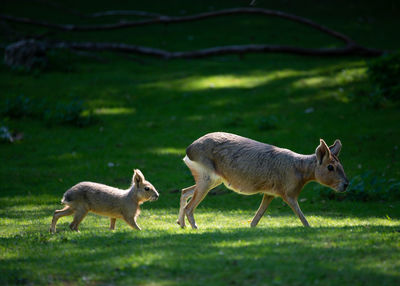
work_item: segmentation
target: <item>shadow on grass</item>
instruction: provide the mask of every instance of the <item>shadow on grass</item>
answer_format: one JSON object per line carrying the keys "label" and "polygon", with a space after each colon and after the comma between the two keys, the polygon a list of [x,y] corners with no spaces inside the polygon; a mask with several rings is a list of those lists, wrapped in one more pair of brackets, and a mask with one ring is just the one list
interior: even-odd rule
{"label": "shadow on grass", "polygon": [[[300,200],[305,199],[305,202],[300,201],[300,206],[306,218],[311,216],[324,217],[329,217],[335,219],[354,218],[367,219],[369,218],[400,219],[400,202],[383,202],[327,201],[320,199],[316,193],[311,195],[307,190],[308,194],[300,197]],[[61,209],[65,206],[60,203],[60,197],[45,195],[36,195],[38,196],[14,197],[0,197],[0,217],[4,218],[24,220],[28,218],[39,219],[46,219],[51,217],[56,209]],[[233,192],[221,186],[219,190],[225,193],[221,195],[214,195],[208,194],[198,207],[195,214],[204,214],[216,212],[225,212],[229,215],[234,214],[239,214],[243,220],[252,219],[256,212],[262,199],[262,195],[258,194],[250,196],[244,196]],[[180,192],[172,193],[167,191],[162,194],[163,201],[150,203],[146,203],[141,207],[144,212],[157,215],[166,213],[178,215]],[[279,198],[275,198],[272,202],[267,211],[266,215],[271,215],[272,219],[275,217],[290,216],[295,217],[295,215],[288,205]]]}
{"label": "shadow on grass", "polygon": [[[175,221],[178,209],[178,194],[166,194],[165,200],[176,199],[176,208],[152,208],[151,204],[143,206],[144,210],[138,220],[139,224],[155,219],[155,224],[146,227],[142,232],[133,231],[121,222],[114,233],[108,230],[108,218],[101,218],[100,226],[91,218],[83,222],[81,233],[73,233],[67,228],[72,217],[61,219],[57,235],[47,234],[53,210],[60,207],[57,197],[52,204],[52,196],[45,195],[33,198],[7,197],[7,206],[0,210],[0,217],[18,225],[5,225],[6,229],[15,227],[9,234],[0,236],[0,245],[4,251],[0,268],[0,282],[8,284],[107,283],[124,285],[131,284],[156,284],[219,285],[224,284],[241,285],[249,283],[256,285],[272,284],[301,285],[316,283],[327,285],[340,285],[345,282],[357,285],[394,284],[399,277],[396,268],[400,260],[396,251],[400,226],[379,225],[376,221],[370,225],[354,221],[352,226],[346,226],[346,219],[384,217],[388,207],[377,203],[332,202],[322,203],[303,203],[302,208],[306,216],[343,220],[344,226],[327,226],[304,229],[289,207],[284,206],[280,200],[274,200],[268,212],[270,218],[264,217],[256,229],[232,225],[217,229],[213,227],[213,223],[224,223],[224,219],[235,220],[250,220],[257,208],[262,196],[244,197],[230,192],[230,195],[208,197],[196,212],[199,226],[205,225],[205,230],[180,230]],[[273,224],[286,218],[296,222],[293,226]],[[218,210],[217,219],[211,214]]]}
{"label": "shadow on grass", "polygon": [[301,227],[277,227],[269,229],[256,229],[244,228],[203,231],[185,231],[174,233],[167,231],[155,231],[137,232],[131,231],[113,232],[99,231],[76,233],[60,233],[54,236],[46,235],[32,235],[1,238],[1,245],[11,246],[15,244],[26,246],[26,250],[3,260],[1,268],[4,274],[1,279],[7,283],[13,283],[20,279],[44,283],[75,281],[124,284],[129,283],[173,283],[180,282],[184,284],[199,285],[206,283],[212,285],[242,285],[249,283],[256,285],[272,284],[293,285],[303,285],[317,282],[326,285],[339,285],[343,283],[351,283],[357,285],[390,285],[398,281],[398,273],[394,270],[398,262],[398,255],[393,253],[394,243],[392,239],[398,236],[398,227],[380,226],[374,226],[360,230],[353,227],[323,227],[308,229]]}

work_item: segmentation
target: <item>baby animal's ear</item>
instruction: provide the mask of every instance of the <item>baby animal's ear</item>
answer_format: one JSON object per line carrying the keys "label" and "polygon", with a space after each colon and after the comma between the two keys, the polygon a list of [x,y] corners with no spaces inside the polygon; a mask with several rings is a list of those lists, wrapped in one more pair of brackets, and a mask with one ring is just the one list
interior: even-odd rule
{"label": "baby animal's ear", "polygon": [[320,144],[316,149],[315,154],[316,152],[317,159],[320,165],[321,163],[322,165],[323,160],[331,157],[331,153],[330,150],[327,145],[323,139],[320,139]]}
{"label": "baby animal's ear", "polygon": [[338,157],[341,149],[342,147],[341,141],[338,139],[336,139],[333,145],[329,146],[329,148],[332,154]]}
{"label": "baby animal's ear", "polygon": [[134,179],[136,186],[138,186],[145,180],[143,175],[141,171],[139,169],[135,169],[134,172]]}

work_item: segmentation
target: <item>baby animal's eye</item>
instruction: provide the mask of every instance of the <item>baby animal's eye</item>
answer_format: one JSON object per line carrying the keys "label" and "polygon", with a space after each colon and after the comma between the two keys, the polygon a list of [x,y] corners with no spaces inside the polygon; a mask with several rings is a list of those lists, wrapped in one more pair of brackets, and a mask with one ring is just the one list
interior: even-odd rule
{"label": "baby animal's eye", "polygon": [[333,171],[334,169],[335,168],[331,165],[328,165],[327,167],[329,171]]}
{"label": "baby animal's eye", "polygon": [[146,190],[144,191],[149,191],[151,189],[148,187],[143,188]]}

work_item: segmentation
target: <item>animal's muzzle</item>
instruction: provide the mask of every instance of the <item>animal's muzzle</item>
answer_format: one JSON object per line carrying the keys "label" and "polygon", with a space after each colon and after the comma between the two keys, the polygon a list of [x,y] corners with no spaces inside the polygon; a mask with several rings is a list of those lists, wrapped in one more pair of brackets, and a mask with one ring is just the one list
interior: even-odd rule
{"label": "animal's muzzle", "polygon": [[344,181],[346,182],[341,183],[339,188],[338,191],[341,192],[345,192],[347,189],[349,185],[349,181]]}

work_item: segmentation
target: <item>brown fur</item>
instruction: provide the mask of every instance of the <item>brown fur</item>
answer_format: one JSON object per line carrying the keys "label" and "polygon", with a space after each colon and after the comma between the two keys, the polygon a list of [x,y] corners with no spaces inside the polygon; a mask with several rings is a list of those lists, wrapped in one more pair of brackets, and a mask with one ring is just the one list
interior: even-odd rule
{"label": "brown fur", "polygon": [[[297,199],[304,185],[310,181],[315,181],[339,191],[344,191],[349,183],[337,156],[342,146],[340,140],[336,140],[332,146],[328,147],[322,138],[314,154],[310,155],[298,154],[290,150],[259,142],[233,134],[218,132],[208,134],[194,141],[186,150],[187,155],[184,160],[194,176],[196,185],[182,190],[178,223],[181,227],[185,227],[185,213],[193,229],[197,227],[192,213],[205,196],[209,190],[223,183],[230,189],[242,194],[249,195],[259,193],[265,194],[260,206],[250,226],[255,227],[266,210],[268,205],[274,197],[281,197],[293,210],[297,214],[304,226],[309,226],[298,204]],[[328,170],[328,165],[332,165],[333,170]],[[191,197],[190,203],[186,201]]]}
{"label": "brown fur", "polygon": [[110,229],[115,229],[116,219],[123,219],[133,228],[140,230],[140,227],[137,225],[136,220],[140,213],[140,204],[149,200],[153,201],[158,199],[159,195],[155,188],[150,182],[146,181],[140,170],[136,169],[133,176],[131,186],[128,190],[123,190],[101,184],[90,182],[81,182],[66,191],[61,202],[67,206],[61,210],[55,210],[50,229],[51,234],[56,232],[56,223],[60,217],[74,214],[74,218],[69,227],[73,230],[78,231],[78,226],[85,216],[90,212],[110,217]]}

